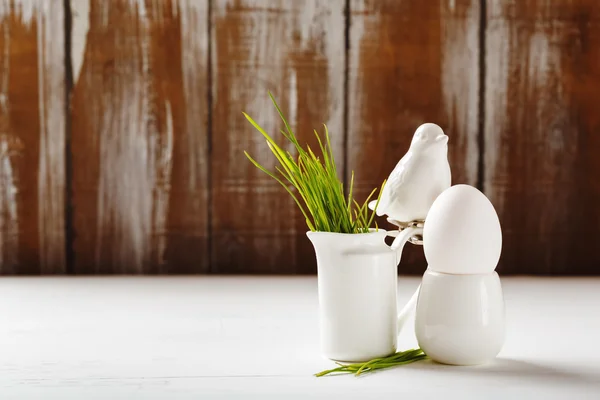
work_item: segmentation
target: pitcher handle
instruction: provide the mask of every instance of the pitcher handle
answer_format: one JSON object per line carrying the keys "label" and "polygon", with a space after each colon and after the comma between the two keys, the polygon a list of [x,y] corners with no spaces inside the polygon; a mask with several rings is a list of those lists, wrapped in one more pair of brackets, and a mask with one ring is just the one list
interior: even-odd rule
{"label": "pitcher handle", "polygon": [[391,236],[395,234],[397,235],[394,240],[390,247],[396,252],[396,264],[398,265],[400,262],[403,249],[405,245],[411,237],[423,234],[423,228],[419,227],[409,227],[399,231],[391,231],[387,234]]}
{"label": "pitcher handle", "polygon": [[[396,265],[400,263],[403,247],[409,239],[415,235],[422,235],[424,229],[420,227],[411,227],[402,230],[398,234],[390,247],[396,252]],[[400,334],[405,324],[414,314],[416,310],[416,306],[420,289],[420,285],[407,303],[403,308],[398,315],[397,326],[397,333]]]}
{"label": "pitcher handle", "polygon": [[397,326],[397,334],[400,334],[407,321],[415,315],[417,302],[420,290],[420,284],[410,299],[403,308],[398,315]]}

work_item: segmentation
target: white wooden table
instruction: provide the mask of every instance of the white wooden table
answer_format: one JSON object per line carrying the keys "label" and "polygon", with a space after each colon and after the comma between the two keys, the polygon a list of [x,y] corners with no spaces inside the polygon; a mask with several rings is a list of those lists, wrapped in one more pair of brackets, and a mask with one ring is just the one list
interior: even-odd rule
{"label": "white wooden table", "polygon": [[[477,367],[453,367],[423,362],[356,378],[352,376],[316,378],[311,374],[334,365],[319,355],[316,278],[292,278],[218,277],[108,277],[104,278],[0,278],[0,399],[218,399],[249,398],[296,399],[391,398],[530,399],[539,398],[600,399],[600,279],[503,278],[507,309],[508,331],[506,345],[495,364]],[[418,278],[399,278],[399,303],[406,301],[418,284]],[[416,345],[411,325],[401,336],[401,347],[409,348]]]}

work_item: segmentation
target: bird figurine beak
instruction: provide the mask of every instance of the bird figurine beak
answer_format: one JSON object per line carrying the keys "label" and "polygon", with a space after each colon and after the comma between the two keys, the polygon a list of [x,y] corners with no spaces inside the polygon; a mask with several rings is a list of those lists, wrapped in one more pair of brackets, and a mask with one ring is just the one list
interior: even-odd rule
{"label": "bird figurine beak", "polygon": [[449,139],[447,135],[443,134],[441,135],[440,135],[435,138],[435,142],[443,142],[444,144],[448,143],[448,139]]}

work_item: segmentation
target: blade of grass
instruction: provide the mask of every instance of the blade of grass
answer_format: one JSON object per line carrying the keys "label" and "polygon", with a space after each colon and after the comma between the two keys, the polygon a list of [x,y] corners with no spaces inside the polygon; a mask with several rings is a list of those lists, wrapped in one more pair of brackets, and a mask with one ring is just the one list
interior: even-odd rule
{"label": "blade of grass", "polygon": [[[380,189],[379,192],[375,206],[372,211],[371,213],[371,217],[366,225],[369,226],[371,225],[373,221],[378,207],[381,199],[381,195],[383,192],[384,187],[387,181],[388,180],[384,180]],[[366,204],[369,202],[367,201],[365,204]]]}
{"label": "blade of grass", "polygon": [[290,195],[296,203],[300,209],[305,218],[309,228],[312,231],[314,231],[314,227],[304,209],[294,194],[283,181],[282,181],[252,158],[247,152],[244,152],[247,158],[259,169],[268,175],[279,183]]}
{"label": "blade of grass", "polygon": [[404,365],[426,359],[427,357],[420,348],[392,354],[386,357],[381,357],[362,363],[344,364],[336,363],[339,367],[319,372],[315,376],[319,377],[334,373],[351,373],[356,376],[373,371]]}
{"label": "blade of grass", "polygon": [[[369,215],[367,203],[371,199],[378,188],[374,189],[364,203],[359,204],[354,198],[354,171],[352,175],[349,191],[346,197],[343,184],[337,175],[336,165],[328,127],[324,124],[325,141],[315,129],[314,132],[320,154],[315,153],[310,146],[302,147],[271,92],[269,96],[285,126],[285,130],[280,130],[281,134],[295,148],[296,156],[285,150],[257,123],[248,114],[244,113],[245,117],[255,129],[257,129],[266,140],[269,148],[279,163],[274,172],[269,171],[246,154],[253,164],[262,171],[267,173],[285,188],[300,208],[310,230],[349,233],[367,233],[374,220],[374,214]],[[297,194],[291,191],[290,187],[295,188]]]}

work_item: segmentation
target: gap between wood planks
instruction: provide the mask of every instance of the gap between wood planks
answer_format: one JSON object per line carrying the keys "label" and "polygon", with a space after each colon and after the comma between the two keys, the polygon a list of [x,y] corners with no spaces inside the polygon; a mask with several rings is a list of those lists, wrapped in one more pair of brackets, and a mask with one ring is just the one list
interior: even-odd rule
{"label": "gap between wood planks", "polygon": [[64,59],[65,65],[65,170],[65,254],[65,274],[74,274],[74,257],[73,242],[74,238],[73,221],[72,186],[72,157],[71,138],[72,134],[71,113],[71,95],[74,84],[72,58],[72,16],[70,0],[63,0],[64,11],[65,55]]}

